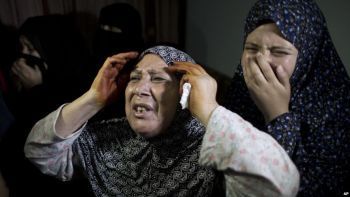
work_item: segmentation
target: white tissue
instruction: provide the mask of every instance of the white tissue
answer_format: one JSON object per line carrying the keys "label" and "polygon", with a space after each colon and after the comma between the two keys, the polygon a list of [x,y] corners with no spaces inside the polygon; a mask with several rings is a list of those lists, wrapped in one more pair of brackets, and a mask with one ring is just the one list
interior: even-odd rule
{"label": "white tissue", "polygon": [[188,102],[191,88],[191,84],[189,83],[184,83],[183,86],[183,91],[180,101],[181,107],[182,105],[182,109],[186,109],[188,106]]}

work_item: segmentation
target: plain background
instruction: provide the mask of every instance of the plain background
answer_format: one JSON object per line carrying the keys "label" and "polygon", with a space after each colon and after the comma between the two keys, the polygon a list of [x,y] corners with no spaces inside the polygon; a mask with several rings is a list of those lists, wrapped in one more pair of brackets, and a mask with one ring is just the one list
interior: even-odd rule
{"label": "plain background", "polygon": [[[244,20],[255,0],[220,0],[216,1],[204,0],[188,0],[187,2],[185,47],[188,53],[202,65],[208,66],[221,73],[229,77],[233,76],[234,71],[240,60],[243,44],[243,36]],[[324,14],[327,21],[328,27],[334,43],[339,54],[349,74],[350,72],[350,0],[316,0]]]}

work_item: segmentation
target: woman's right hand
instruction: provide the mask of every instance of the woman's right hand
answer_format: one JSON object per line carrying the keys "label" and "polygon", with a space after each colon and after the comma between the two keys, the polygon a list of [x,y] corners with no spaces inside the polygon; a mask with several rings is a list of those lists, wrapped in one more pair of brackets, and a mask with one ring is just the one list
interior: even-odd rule
{"label": "woman's right hand", "polygon": [[121,89],[116,82],[116,78],[122,69],[129,60],[137,58],[138,54],[137,52],[128,52],[124,53],[120,53],[107,58],[103,65],[100,69],[91,86],[89,92],[93,96],[96,103],[101,108],[111,101],[117,98],[120,94],[122,90]]}
{"label": "woman's right hand", "polygon": [[256,57],[246,58],[249,61],[243,62],[243,70],[244,78],[250,94],[253,100],[264,116],[266,123],[271,121],[282,114],[289,112],[289,104],[291,93],[291,89],[289,81],[289,77],[285,69],[281,66],[277,66],[275,73],[269,63],[261,54]]}

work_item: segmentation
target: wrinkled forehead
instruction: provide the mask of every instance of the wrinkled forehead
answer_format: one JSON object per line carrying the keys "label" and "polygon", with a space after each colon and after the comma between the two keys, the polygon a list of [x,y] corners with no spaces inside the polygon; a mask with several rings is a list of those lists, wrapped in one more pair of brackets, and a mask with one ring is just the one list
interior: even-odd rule
{"label": "wrinkled forehead", "polygon": [[181,62],[188,62],[195,63],[195,61],[187,54],[173,47],[167,46],[157,46],[144,50],[140,56],[140,59],[143,59],[144,56],[148,54],[154,54],[158,56],[169,66],[173,63],[178,61]]}
{"label": "wrinkled forehead", "polygon": [[168,66],[163,59],[159,56],[155,54],[149,53],[144,55],[140,58],[140,61],[136,64],[135,69],[136,70],[165,70],[166,66],[167,68]]}
{"label": "wrinkled forehead", "polygon": [[151,76],[164,76],[162,77],[168,76],[171,78],[177,78],[177,74],[173,72],[170,72],[167,68],[168,66],[161,57],[155,54],[150,53],[145,55],[144,55],[140,61],[136,64],[135,68],[131,73],[132,75]]}

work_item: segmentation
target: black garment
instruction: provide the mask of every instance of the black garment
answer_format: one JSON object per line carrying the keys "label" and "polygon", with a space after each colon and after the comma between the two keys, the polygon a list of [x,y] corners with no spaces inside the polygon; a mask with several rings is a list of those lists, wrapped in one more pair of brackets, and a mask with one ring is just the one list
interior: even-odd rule
{"label": "black garment", "polygon": [[1,171],[9,188],[11,196],[77,196],[75,195],[91,196],[90,188],[86,180],[80,178],[76,181],[64,183],[54,178],[43,174],[25,158],[23,150],[25,141],[29,132],[35,123],[63,103],[70,102],[87,89],[83,87],[84,63],[87,56],[87,48],[81,43],[82,39],[76,31],[70,17],[61,15],[51,15],[49,16],[40,16],[27,19],[20,29],[20,35],[25,35],[33,45],[47,65],[47,70],[43,72],[43,83],[30,89],[19,92],[11,91],[8,97],[8,105],[15,118],[15,122],[4,137],[0,146],[1,161],[0,163]]}
{"label": "black garment", "polygon": [[100,12],[99,20],[97,29],[94,41],[94,46],[93,50],[94,54],[98,60],[103,61],[109,56],[122,52],[131,51],[131,50],[138,51],[143,50],[144,44],[142,33],[142,27],[141,18],[139,12],[135,8],[128,4],[124,3],[115,3],[102,8]]}
{"label": "black garment", "polygon": [[[126,3],[116,3],[103,7],[100,12],[97,28],[94,38],[92,53],[91,69],[89,73],[90,79],[93,80],[99,69],[103,64],[107,57],[123,52],[134,51],[141,52],[144,48],[144,42],[142,34],[142,28],[141,17],[138,11],[130,5]],[[123,95],[109,106],[98,113],[92,120],[97,120],[121,117],[125,116],[124,104],[125,102]],[[135,64],[131,62],[125,67],[133,67]]]}

